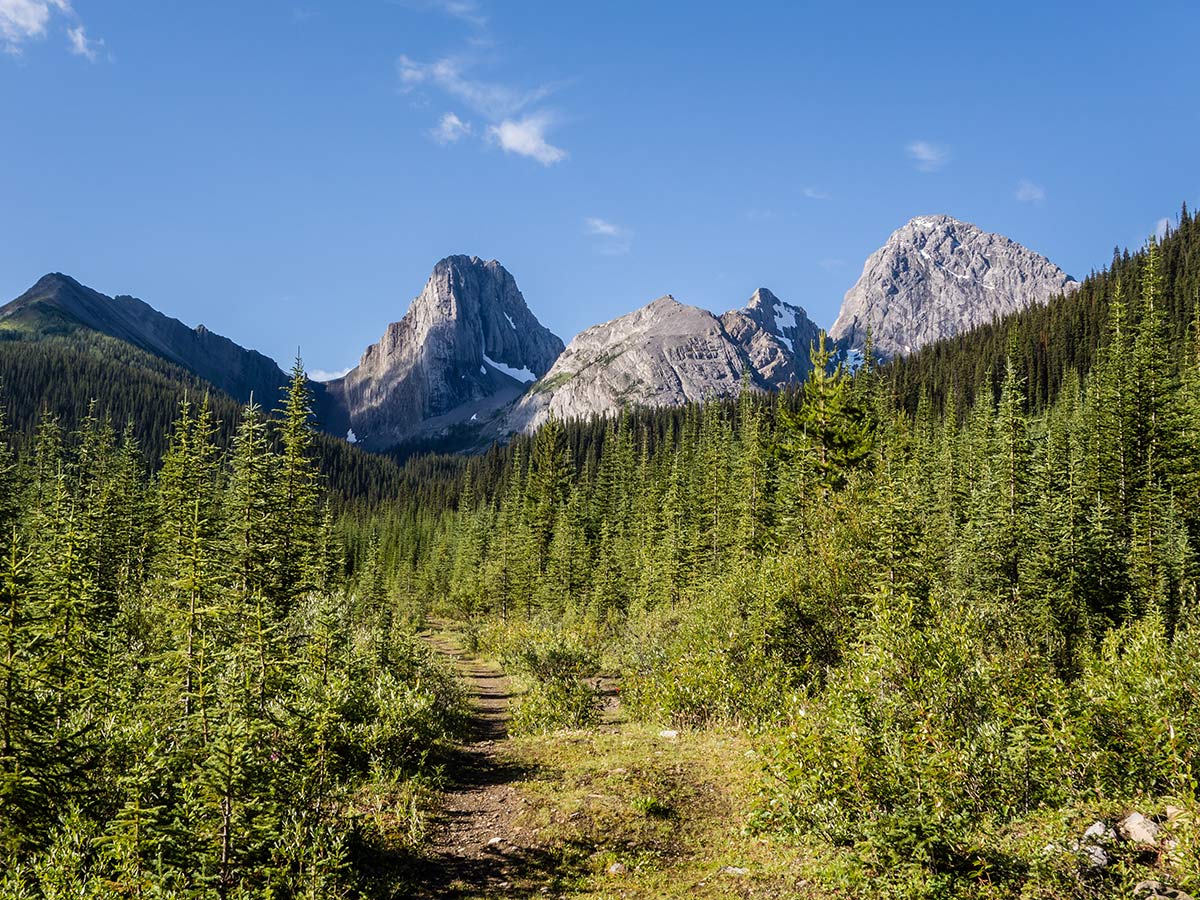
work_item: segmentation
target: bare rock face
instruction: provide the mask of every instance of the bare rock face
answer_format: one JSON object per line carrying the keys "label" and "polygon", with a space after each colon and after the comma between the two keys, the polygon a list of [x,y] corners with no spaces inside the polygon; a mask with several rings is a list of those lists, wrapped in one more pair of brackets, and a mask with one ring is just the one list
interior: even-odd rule
{"label": "bare rock face", "polygon": [[722,314],[721,321],[727,332],[744,350],[760,380],[771,387],[779,388],[792,381],[802,381],[811,369],[809,348],[817,341],[820,329],[801,308],[784,302],[767,289],[759,288],[752,296],[745,307]]}
{"label": "bare rock face", "polygon": [[852,350],[862,350],[869,329],[876,354],[884,359],[909,353],[928,343],[956,334],[1078,287],[1078,283],[1046,258],[1001,235],[993,234],[945,215],[916,217],[892,234],[885,245],[868,258],[860,278],[847,294],[830,336]]}
{"label": "bare rock face", "polygon": [[[585,330],[572,340],[549,372],[516,403],[504,421],[506,431],[532,431],[551,416],[563,419],[609,414],[626,406],[664,407],[739,395],[745,383],[756,390],[778,387],[807,372],[809,335],[818,331],[801,309],[783,303],[766,290],[758,290],[745,307],[720,316],[665,296],[630,314]],[[792,350],[799,344],[806,349],[799,360]]]}
{"label": "bare rock face", "polygon": [[345,410],[353,434],[367,449],[382,449],[410,440],[437,434],[452,425],[482,422],[521,394],[527,384],[547,372],[563,349],[563,342],[542,325],[530,311],[512,276],[496,260],[484,261],[476,257],[452,256],[438,262],[424,289],[401,320],[389,325],[381,341],[368,347],[356,368],[326,386]]}
{"label": "bare rock face", "polygon": [[552,415],[564,419],[611,413],[629,405],[674,406],[697,400],[734,396],[739,390],[743,373],[751,366],[740,346],[728,336],[720,320],[708,311],[682,304],[667,295],[632,313],[585,330],[574,338],[547,374],[515,406],[507,420],[507,431],[533,430]]}

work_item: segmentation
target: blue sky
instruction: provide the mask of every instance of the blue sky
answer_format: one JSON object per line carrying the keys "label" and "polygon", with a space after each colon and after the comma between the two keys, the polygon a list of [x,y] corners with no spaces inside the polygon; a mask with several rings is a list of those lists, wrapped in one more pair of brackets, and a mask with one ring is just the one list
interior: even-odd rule
{"label": "blue sky", "polygon": [[1081,277],[1109,260],[1113,244],[1136,245],[1183,201],[1200,201],[1200,99],[1194,57],[1200,13],[1189,3],[923,3],[500,2],[496,0],[255,0],[167,3],[157,0],[0,0],[0,298],[14,298],[46,271],[61,270],[106,293],[131,293],[192,325],[201,323],[287,363],[298,345],[311,369],[341,370],[403,313],[439,258],[456,252],[498,258],[513,272],[535,314],[563,337],[667,294],[718,311],[740,305],[759,285],[768,287],[828,326],[870,252],[913,215],[944,212],[1009,235]]}

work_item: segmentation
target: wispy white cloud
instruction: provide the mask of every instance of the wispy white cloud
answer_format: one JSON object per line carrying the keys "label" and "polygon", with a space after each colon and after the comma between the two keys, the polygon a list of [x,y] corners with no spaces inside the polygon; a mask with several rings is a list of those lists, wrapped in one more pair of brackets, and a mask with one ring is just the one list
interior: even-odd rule
{"label": "wispy white cloud", "polygon": [[596,217],[589,217],[585,219],[586,232],[590,235],[608,237],[618,237],[624,235],[624,229],[617,225],[606,220]]}
{"label": "wispy white cloud", "polygon": [[838,258],[823,258],[818,263],[821,268],[827,271],[834,271],[842,269],[846,266],[845,260]]}
{"label": "wispy white cloud", "polygon": [[341,370],[331,371],[320,369],[315,369],[311,370],[307,373],[309,378],[317,382],[326,382],[334,380],[343,376],[350,372],[353,367],[347,367]]}
{"label": "wispy white cloud", "polygon": [[448,15],[481,28],[487,25],[487,17],[483,13],[479,4],[470,0],[440,0],[435,4],[439,7]]}
{"label": "wispy white cloud", "polygon": [[942,168],[950,160],[950,151],[945,147],[923,140],[917,140],[909,144],[907,148],[908,155],[920,172],[933,172]]}
{"label": "wispy white cloud", "polygon": [[467,23],[478,28],[484,28],[488,23],[488,19],[480,3],[475,0],[392,0],[402,6],[419,11],[435,11]]}
{"label": "wispy white cloud", "polygon": [[545,98],[552,91],[548,85],[528,90],[517,89],[509,85],[482,80],[468,76],[469,63],[461,59],[446,57],[430,62],[421,62],[401,54],[396,64],[402,90],[409,92],[423,86],[436,88],[460,100],[481,115],[496,119],[514,116],[523,109]]}
{"label": "wispy white cloud", "polygon": [[67,0],[0,0],[0,40],[8,53],[18,53],[26,42],[43,38],[47,35],[51,21],[57,14],[74,20],[75,16],[74,12]]}
{"label": "wispy white cloud", "polygon": [[85,28],[82,24],[68,29],[68,35],[72,53],[83,57],[94,63],[99,59],[99,52],[104,46],[104,41],[100,39],[88,39]]}
{"label": "wispy white cloud", "polygon": [[488,128],[488,136],[494,140],[507,152],[533,159],[545,166],[553,165],[567,158],[566,151],[549,143],[546,139],[546,130],[551,124],[550,115],[543,113],[529,115],[517,120],[506,119]]}
{"label": "wispy white cloud", "polygon": [[1046,197],[1045,188],[1027,179],[1023,179],[1018,182],[1015,194],[1017,201],[1024,203],[1040,203],[1044,201]]}
{"label": "wispy white cloud", "polygon": [[618,255],[627,253],[631,250],[633,233],[630,229],[599,217],[586,217],[584,221],[584,230],[586,234],[597,239],[596,248],[602,253],[609,255]]}
{"label": "wispy white cloud", "polygon": [[806,198],[814,200],[826,200],[830,199],[830,194],[823,190],[810,186],[804,188],[802,192]]}
{"label": "wispy white cloud", "polygon": [[429,132],[431,138],[436,142],[443,145],[451,144],[472,133],[472,125],[468,122],[461,119],[453,112],[446,112],[441,118],[437,126]]}
{"label": "wispy white cloud", "polygon": [[1154,233],[1158,240],[1162,240],[1166,235],[1170,227],[1171,223],[1169,218],[1163,217],[1156,222]]}
{"label": "wispy white cloud", "polygon": [[[395,62],[401,92],[417,95],[418,102],[430,103],[429,93],[441,93],[462,104],[486,122],[478,133],[480,138],[498,145],[507,152],[535,160],[546,167],[567,159],[567,151],[548,142],[547,132],[554,122],[552,111],[537,107],[556,90],[556,85],[544,84],[529,89],[479,77],[473,72],[479,63],[470,56],[447,56],[427,62],[402,54]],[[438,143],[449,144],[476,133],[474,127],[455,113],[446,113],[429,133]],[[452,3],[439,1],[436,5],[448,11]]]}

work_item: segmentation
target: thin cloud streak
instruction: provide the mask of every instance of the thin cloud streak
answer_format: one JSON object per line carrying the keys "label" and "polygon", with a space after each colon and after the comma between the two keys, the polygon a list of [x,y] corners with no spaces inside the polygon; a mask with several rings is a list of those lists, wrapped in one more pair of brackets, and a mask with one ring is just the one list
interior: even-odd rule
{"label": "thin cloud streak", "polygon": [[88,38],[83,24],[78,26],[68,29],[68,35],[71,47],[71,52],[76,55],[81,56],[92,62],[96,62],[99,57],[99,51],[105,46],[102,39],[93,40]]}
{"label": "thin cloud streak", "polygon": [[1041,186],[1027,179],[1022,179],[1018,184],[1015,195],[1018,201],[1024,203],[1040,203],[1044,201],[1046,197],[1045,189]]}
{"label": "thin cloud streak", "polygon": [[551,90],[547,85],[524,91],[506,85],[469,77],[466,73],[469,66],[465,61],[452,57],[445,57],[426,64],[402,54],[397,60],[396,65],[402,91],[407,93],[423,86],[432,86],[460,100],[476,112],[491,119],[502,119],[514,116],[530,105],[547,97]]}
{"label": "thin cloud streak", "polygon": [[596,249],[601,253],[607,255],[622,255],[631,251],[633,232],[629,229],[599,217],[585,217],[584,222],[584,229],[586,234],[597,239]]}
{"label": "thin cloud streak", "polygon": [[397,5],[418,11],[434,11],[467,23],[477,28],[486,28],[489,19],[483,11],[481,4],[473,0],[391,0]]}
{"label": "thin cloud streak", "polygon": [[919,171],[930,173],[940,170],[949,161],[950,153],[948,149],[925,140],[917,140],[909,144],[907,148],[908,155]]}
{"label": "thin cloud streak", "polygon": [[624,229],[612,223],[597,217],[589,217],[585,219],[587,234],[608,237],[619,237],[624,235]]}
{"label": "thin cloud streak", "polygon": [[472,133],[472,125],[468,122],[461,119],[453,112],[446,112],[441,118],[437,127],[430,131],[430,137],[437,143],[444,145],[452,144]]}

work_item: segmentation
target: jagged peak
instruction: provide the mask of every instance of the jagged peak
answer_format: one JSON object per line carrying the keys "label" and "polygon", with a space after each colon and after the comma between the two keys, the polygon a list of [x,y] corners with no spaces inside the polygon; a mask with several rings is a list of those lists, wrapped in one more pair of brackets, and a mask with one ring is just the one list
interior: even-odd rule
{"label": "jagged peak", "polygon": [[646,309],[664,307],[671,307],[669,308],[688,306],[678,300],[671,294],[668,293],[657,298],[645,306]]}
{"label": "jagged peak", "polygon": [[754,291],[747,303],[745,308],[751,309],[763,307],[771,308],[778,304],[783,303],[772,291],[764,287],[760,287]]}
{"label": "jagged peak", "polygon": [[871,331],[877,352],[884,358],[908,353],[933,340],[951,335],[1073,288],[1077,283],[1049,259],[1009,238],[944,214],[917,216],[891,234],[886,243],[868,258],[858,281],[846,294],[839,316],[830,330],[830,336],[856,349],[863,345],[868,327]]}
{"label": "jagged peak", "polygon": [[934,230],[949,227],[959,229],[981,230],[976,225],[956,218],[946,214],[916,215],[908,221],[905,226],[897,230],[897,234],[908,228],[920,230]]}
{"label": "jagged peak", "polygon": [[453,254],[442,258],[434,266],[435,272],[441,269],[456,266],[463,266],[493,268],[499,269],[507,273],[507,269],[496,259],[484,259],[476,255],[458,254]]}

